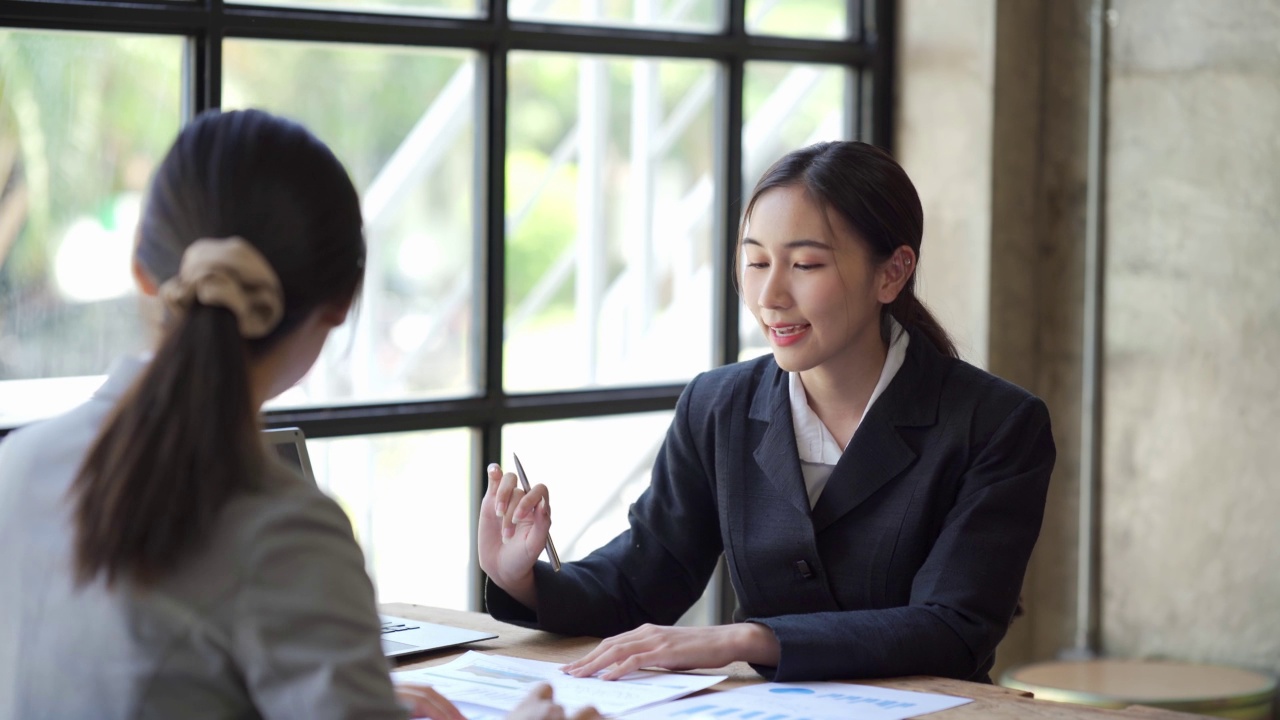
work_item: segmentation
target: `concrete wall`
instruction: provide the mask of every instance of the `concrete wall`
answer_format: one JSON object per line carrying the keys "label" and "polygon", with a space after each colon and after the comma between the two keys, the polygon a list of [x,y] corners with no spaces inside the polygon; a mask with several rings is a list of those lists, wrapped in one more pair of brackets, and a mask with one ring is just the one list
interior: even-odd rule
{"label": "concrete wall", "polygon": [[[1280,672],[1280,444],[1273,437],[1280,429],[1280,250],[1271,247],[1280,222],[1280,0],[1115,0],[1110,54],[1104,215],[1106,236],[1101,646],[1107,655],[1217,662]],[[997,668],[1054,656],[1073,645],[1076,628],[1076,554],[1090,0],[900,0],[899,122],[895,150],[920,190],[927,214],[923,272],[926,298],[961,339],[967,357],[1039,394],[1050,406],[1059,453],[1042,532],[1023,591],[1028,616],[1015,623],[998,656]]]}
{"label": "concrete wall", "polygon": [[919,294],[954,337],[961,354],[972,363],[985,367],[987,359],[988,292],[991,185],[992,106],[990,100],[994,84],[995,0],[965,0],[962,8],[952,0],[904,0],[899,7],[898,75],[911,81],[898,83],[897,136],[906,140],[897,143],[896,156],[921,194],[925,220],[918,285]]}
{"label": "concrete wall", "polygon": [[1108,652],[1125,656],[1161,656],[1228,663],[1280,672],[1280,357],[1280,1],[1116,0],[1110,69],[1106,234],[1107,238],[1103,576],[1103,640]]}

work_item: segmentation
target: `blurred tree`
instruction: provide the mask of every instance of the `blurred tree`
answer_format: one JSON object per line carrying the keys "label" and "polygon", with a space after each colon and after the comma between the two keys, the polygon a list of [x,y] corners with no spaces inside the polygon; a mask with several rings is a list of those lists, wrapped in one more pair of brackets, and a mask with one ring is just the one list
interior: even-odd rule
{"label": "blurred tree", "polygon": [[[78,219],[93,218],[105,233],[117,230],[115,212],[120,195],[142,192],[152,170],[178,130],[181,86],[180,70],[183,42],[181,38],[69,32],[0,30],[0,156],[7,143],[19,148],[0,189],[0,206],[13,197],[25,197],[23,216],[0,267],[0,307],[10,308],[0,329],[0,379],[92,374],[102,372],[112,357],[138,348],[143,333],[136,312],[121,313],[121,300],[79,303],[66,299],[54,280],[53,259],[69,226]],[[94,267],[88,272],[129,274],[127,264],[120,267]]]}

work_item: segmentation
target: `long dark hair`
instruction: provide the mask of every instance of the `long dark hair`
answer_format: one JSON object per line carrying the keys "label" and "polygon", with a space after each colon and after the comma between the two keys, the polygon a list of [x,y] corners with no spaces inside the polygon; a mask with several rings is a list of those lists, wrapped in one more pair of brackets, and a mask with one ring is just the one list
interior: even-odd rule
{"label": "long dark hair", "polygon": [[[834,210],[850,225],[864,242],[875,262],[884,263],[899,247],[908,246],[919,259],[923,229],[923,210],[917,191],[900,165],[884,150],[862,142],[839,141],[815,144],[789,153],[771,166],[756,185],[743,213],[744,224],[758,200],[766,191],[780,187],[802,187],[820,206]],[[881,310],[881,337],[889,343],[889,316],[893,317],[905,328],[918,330],[941,352],[951,357],[958,357],[954,343],[941,325],[914,293],[915,277],[913,273],[895,300]]]}
{"label": "long dark hair", "polygon": [[139,226],[136,261],[149,280],[159,284],[177,275],[185,249],[199,238],[243,237],[265,257],[280,280],[284,301],[283,319],[265,338],[244,340],[231,310],[194,302],[186,313],[167,318],[164,335],[149,365],[117,405],[93,444],[73,485],[76,577],[83,584],[103,574],[109,587],[123,574],[143,585],[170,571],[208,535],[221,509],[234,494],[255,488],[265,461],[250,382],[250,363],[296,329],[300,322],[325,304],[350,302],[363,279],[365,248],[358,196],[344,168],[327,147],[298,124],[257,110],[204,113],[183,129],[155,173]]}

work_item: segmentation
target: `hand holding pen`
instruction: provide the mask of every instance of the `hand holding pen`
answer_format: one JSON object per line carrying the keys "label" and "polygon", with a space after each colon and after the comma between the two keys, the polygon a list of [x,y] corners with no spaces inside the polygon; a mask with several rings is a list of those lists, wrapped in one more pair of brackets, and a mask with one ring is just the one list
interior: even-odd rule
{"label": "hand holding pen", "polygon": [[522,486],[517,474],[503,471],[496,463],[488,467],[488,487],[482,502],[478,527],[477,548],[481,568],[493,582],[522,604],[536,611],[537,601],[533,570],[539,557],[546,550],[554,569],[559,569],[559,559],[550,540],[551,517],[548,491],[545,485]]}
{"label": "hand holding pen", "polygon": [[[554,570],[558,573],[561,569],[561,562],[554,544],[549,533],[549,526],[546,536],[545,549],[548,559]],[[531,488],[524,469],[518,457],[513,453],[512,457],[515,463],[517,471],[517,475],[520,487],[526,494],[530,492]],[[549,505],[548,507],[548,517],[549,515]]]}

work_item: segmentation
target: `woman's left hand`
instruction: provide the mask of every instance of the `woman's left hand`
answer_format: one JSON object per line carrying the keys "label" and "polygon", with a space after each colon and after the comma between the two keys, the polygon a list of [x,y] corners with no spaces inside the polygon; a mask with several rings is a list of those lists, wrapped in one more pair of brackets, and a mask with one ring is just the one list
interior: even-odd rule
{"label": "woman's left hand", "polygon": [[603,670],[600,680],[616,680],[640,668],[651,667],[678,670],[721,667],[736,661],[744,661],[776,667],[780,653],[780,647],[772,629],[757,623],[740,623],[732,625],[704,627],[671,627],[646,624],[636,629],[604,640],[591,652],[582,658],[561,668],[567,673],[576,677],[590,677]]}

